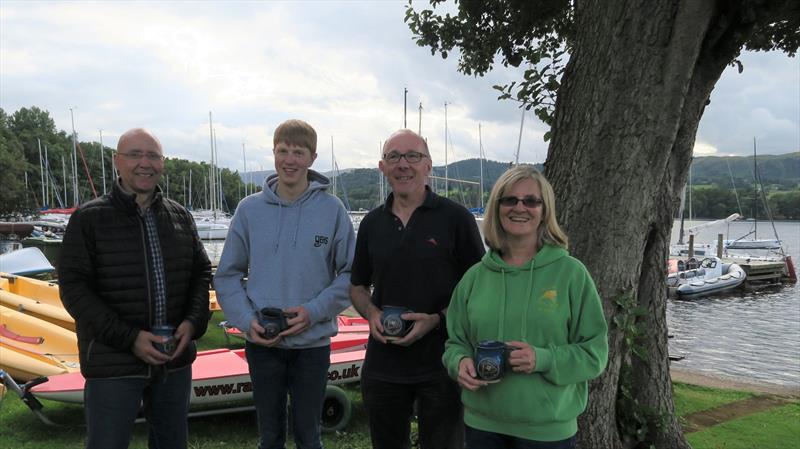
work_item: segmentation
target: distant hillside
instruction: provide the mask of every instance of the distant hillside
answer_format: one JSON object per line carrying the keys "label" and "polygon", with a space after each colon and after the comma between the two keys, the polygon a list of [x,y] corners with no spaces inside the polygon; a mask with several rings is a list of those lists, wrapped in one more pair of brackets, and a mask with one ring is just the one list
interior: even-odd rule
{"label": "distant hillside", "polygon": [[[753,187],[753,157],[699,157],[694,160],[692,168],[692,181],[695,186],[704,185],[715,185],[719,190],[732,191],[730,175],[728,171],[729,165],[737,188],[742,192]],[[347,202],[352,210],[373,208],[383,200],[379,194],[379,181],[381,177],[377,169],[359,169],[343,169],[336,194]],[[795,190],[800,184],[800,152],[781,155],[768,155],[758,156],[758,168],[762,181],[771,190]],[[477,182],[480,180],[480,159],[468,159],[448,164],[447,174],[449,179]],[[451,181],[448,185],[451,196],[471,208],[480,205],[477,186]],[[486,160],[483,162],[484,190],[484,202],[497,179],[510,165],[506,162]],[[247,173],[247,180],[261,186],[265,177],[275,172],[270,170]],[[436,179],[431,183],[439,193],[443,195],[444,179]],[[445,178],[445,166],[433,167],[434,177]],[[542,164],[535,164],[538,169],[543,170]],[[330,173],[326,171],[325,175],[330,177]]]}
{"label": "distant hillside", "polygon": [[[710,184],[715,184],[721,187],[731,188],[731,173],[737,189],[751,187],[754,179],[754,163],[752,157],[711,157],[698,157],[692,163],[692,181],[693,185]],[[758,155],[757,159],[758,171],[764,185],[777,185],[786,188],[792,188],[800,185],[800,151],[781,155]]]}

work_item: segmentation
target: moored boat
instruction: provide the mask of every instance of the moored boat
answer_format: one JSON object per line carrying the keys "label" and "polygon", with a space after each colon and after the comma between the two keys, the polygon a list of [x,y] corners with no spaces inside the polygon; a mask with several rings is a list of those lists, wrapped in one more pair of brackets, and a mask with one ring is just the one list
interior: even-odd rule
{"label": "moored boat", "polygon": [[690,266],[671,274],[667,275],[667,283],[668,287],[674,288],[676,294],[682,298],[692,298],[710,295],[733,289],[742,284],[746,278],[746,274],[743,268],[735,263],[723,263],[718,257],[711,257],[702,260],[698,267]]}
{"label": "moored boat", "polygon": [[6,371],[17,381],[27,381],[36,377],[78,372],[79,366],[77,340],[75,333],[37,318],[0,305],[0,369]]}

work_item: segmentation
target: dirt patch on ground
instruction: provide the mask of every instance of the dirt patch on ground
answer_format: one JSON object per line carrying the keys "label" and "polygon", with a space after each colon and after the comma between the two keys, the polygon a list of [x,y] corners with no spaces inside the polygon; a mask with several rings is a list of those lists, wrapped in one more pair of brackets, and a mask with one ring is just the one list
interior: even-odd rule
{"label": "dirt patch on ground", "polygon": [[727,404],[714,408],[691,414],[683,417],[685,421],[683,426],[684,432],[688,433],[695,432],[728,421],[741,417],[778,407],[793,402],[789,398],[770,395],[759,395],[743,400]]}

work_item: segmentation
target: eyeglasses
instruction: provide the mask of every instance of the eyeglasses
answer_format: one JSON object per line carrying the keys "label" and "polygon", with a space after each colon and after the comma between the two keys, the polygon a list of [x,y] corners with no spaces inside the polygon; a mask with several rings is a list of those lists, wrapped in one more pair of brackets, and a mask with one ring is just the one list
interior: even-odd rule
{"label": "eyeglasses", "polygon": [[396,164],[404,157],[409,164],[415,164],[421,161],[425,157],[427,157],[427,155],[418,152],[412,151],[405,153],[394,152],[387,153],[383,155],[384,160],[388,163],[392,164]]}
{"label": "eyeglasses", "polygon": [[138,151],[131,151],[133,152],[121,153],[116,153],[122,156],[129,160],[141,160],[145,158],[152,162],[159,162],[164,160],[164,156],[160,154],[153,152],[148,152],[146,153]]}
{"label": "eyeglasses", "polygon": [[520,198],[512,196],[506,196],[501,198],[497,201],[501,206],[508,207],[514,207],[520,202],[522,202],[523,206],[527,208],[532,209],[539,207],[543,204],[543,200],[539,198],[532,196],[525,196],[524,198]]}

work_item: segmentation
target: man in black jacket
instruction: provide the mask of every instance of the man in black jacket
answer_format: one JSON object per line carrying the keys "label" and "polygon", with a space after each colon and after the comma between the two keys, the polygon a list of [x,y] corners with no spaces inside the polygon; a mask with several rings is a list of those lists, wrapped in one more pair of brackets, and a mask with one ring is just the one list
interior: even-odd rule
{"label": "man in black jacket", "polygon": [[158,184],[164,168],[164,158],[160,142],[148,131],[138,128],[124,133],[119,139],[115,161],[120,176],[110,194],[86,203],[72,214],[64,237],[58,272],[62,303],[76,321],[82,375],[86,378],[84,402],[87,425],[87,448],[127,448],[135,419],[141,403],[149,426],[150,447],[186,448],[187,442],[187,419],[191,380],[191,364],[196,356],[195,340],[205,333],[210,315],[209,306],[210,263],[197,234],[193,219],[187,210],[173,201],[162,197]]}

